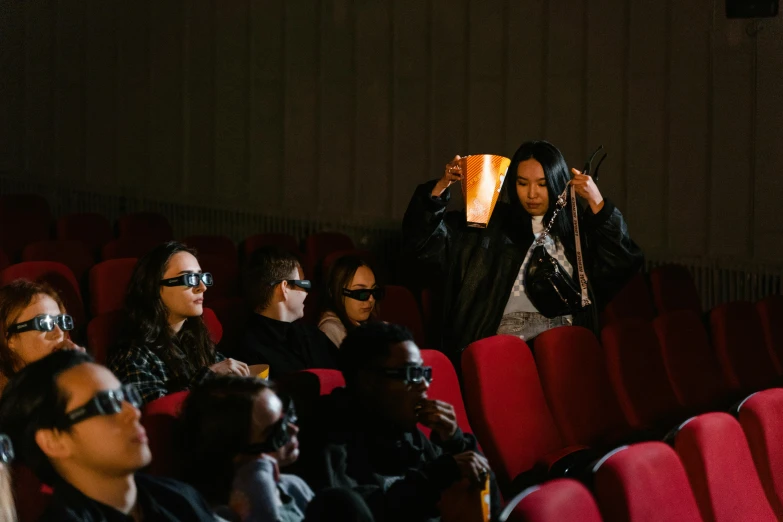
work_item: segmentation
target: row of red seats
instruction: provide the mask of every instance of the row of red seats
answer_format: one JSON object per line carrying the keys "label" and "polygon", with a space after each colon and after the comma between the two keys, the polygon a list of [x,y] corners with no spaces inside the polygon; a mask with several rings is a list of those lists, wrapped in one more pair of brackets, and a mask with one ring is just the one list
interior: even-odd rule
{"label": "row of red seats", "polygon": [[[691,311],[677,311],[650,321],[631,320],[604,327],[601,344],[589,330],[579,327],[562,327],[545,332],[536,338],[533,352],[524,342],[514,336],[497,336],[475,342],[463,352],[462,365],[466,403],[471,421],[505,492],[514,491],[517,484],[544,476],[562,458],[588,448],[605,449],[627,440],[661,438],[673,425],[690,415],[718,409],[727,409],[747,394],[781,382],[769,353],[783,353],[779,335],[776,346],[765,345],[761,324],[752,304],[733,303],[716,308],[711,315],[712,345],[698,315]],[[783,298],[776,296],[759,303],[759,309],[777,314],[767,316],[765,323],[781,328],[783,324]]]}
{"label": "row of red seats", "polygon": [[739,421],[724,413],[707,413],[691,419],[678,430],[674,439],[674,449],[660,442],[645,442],[617,448],[598,461],[591,471],[594,497],[583,484],[572,479],[558,479],[528,489],[510,501],[501,517],[502,522],[550,522],[566,520],[579,520],[585,522],[630,522],[660,520],[676,520],[680,522],[732,522],[743,520],[770,522],[783,519],[783,446],[779,443],[783,438],[783,389],[772,389],[754,394],[740,407]]}
{"label": "row of red seats", "polygon": [[680,310],[690,310],[696,313],[701,313],[702,309],[701,300],[694,280],[687,268],[679,265],[664,265],[653,269],[647,274],[640,273],[633,277],[619,293],[607,304],[602,312],[601,320],[604,325],[627,319],[635,319],[652,320],[657,316]]}

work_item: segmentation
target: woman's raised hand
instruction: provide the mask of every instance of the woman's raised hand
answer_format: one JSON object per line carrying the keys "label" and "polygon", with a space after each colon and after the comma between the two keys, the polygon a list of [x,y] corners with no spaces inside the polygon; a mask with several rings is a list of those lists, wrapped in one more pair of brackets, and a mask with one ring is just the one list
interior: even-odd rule
{"label": "woman's raised hand", "polygon": [[444,175],[436,184],[431,193],[434,197],[440,197],[443,192],[453,183],[463,179],[462,170],[459,162],[461,158],[459,155],[456,155],[453,160],[446,164]]}
{"label": "woman's raised hand", "polygon": [[574,186],[575,192],[582,198],[588,202],[594,214],[596,214],[603,208],[604,202],[603,198],[599,190],[592,177],[584,174],[577,169],[573,168],[571,170],[574,176],[570,183]]}

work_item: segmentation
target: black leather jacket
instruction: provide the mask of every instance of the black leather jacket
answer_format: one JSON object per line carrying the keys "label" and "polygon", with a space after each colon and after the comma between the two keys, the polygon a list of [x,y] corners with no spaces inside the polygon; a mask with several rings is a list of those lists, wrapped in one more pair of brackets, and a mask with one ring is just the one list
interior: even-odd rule
{"label": "black leather jacket", "polygon": [[[487,228],[467,228],[464,212],[445,212],[450,196],[449,189],[440,197],[433,197],[431,193],[436,181],[431,181],[417,187],[403,219],[403,249],[406,254],[424,262],[437,264],[445,278],[443,292],[443,335],[441,348],[456,364],[463,349],[472,342],[496,334],[514,282],[534,237],[531,226],[518,218],[519,206],[509,201],[510,187],[504,186]],[[580,229],[583,240],[583,251],[592,304],[573,317],[574,323],[598,331],[598,310],[643,266],[644,259],[641,250],[629,237],[626,223],[620,211],[607,199],[597,215],[588,208],[580,214]],[[566,255],[573,266],[577,267],[573,248],[565,247]]]}

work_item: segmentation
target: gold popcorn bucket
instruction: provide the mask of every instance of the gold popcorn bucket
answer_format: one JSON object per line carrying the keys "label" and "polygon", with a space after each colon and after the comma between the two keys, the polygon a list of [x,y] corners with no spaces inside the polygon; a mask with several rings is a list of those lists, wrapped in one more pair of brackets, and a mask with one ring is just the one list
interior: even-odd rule
{"label": "gold popcorn bucket", "polygon": [[510,163],[510,159],[503,156],[485,154],[465,156],[458,161],[463,175],[461,184],[466,207],[467,224],[469,227],[486,228],[496,204],[503,181]]}

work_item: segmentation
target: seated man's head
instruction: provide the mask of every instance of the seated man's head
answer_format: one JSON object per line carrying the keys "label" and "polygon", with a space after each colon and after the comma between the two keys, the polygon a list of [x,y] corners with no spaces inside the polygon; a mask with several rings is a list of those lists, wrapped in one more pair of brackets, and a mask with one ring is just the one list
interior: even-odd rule
{"label": "seated man's head", "polygon": [[146,466],[151,460],[146,434],[140,423],[140,398],[133,386],[123,386],[108,369],[95,363],[89,355],[76,351],[66,350],[55,352],[27,366],[11,379],[0,400],[0,425],[13,441],[18,459],[31,468],[43,482],[51,484],[56,481],[58,476],[73,484],[104,478],[108,479],[125,477]]}
{"label": "seated man's head", "polygon": [[368,413],[381,416],[380,420],[395,429],[407,430],[415,428],[417,421],[416,409],[426,397],[432,376],[431,369],[424,367],[420,352],[410,332],[402,326],[379,322],[364,324],[350,331],[340,347],[339,362],[348,389],[363,405]]}
{"label": "seated man's head", "polygon": [[247,267],[245,285],[248,301],[255,312],[264,315],[283,321],[291,322],[304,316],[304,302],[311,287],[310,281],[304,280],[304,276],[300,263],[296,256],[281,248],[271,246],[259,249],[252,254]]}
{"label": "seated man's head", "polygon": [[264,380],[227,375],[210,378],[192,390],[186,401],[180,421],[182,448],[183,477],[194,485],[212,503],[227,503],[235,465],[267,455],[274,457],[281,468],[298,460],[299,453],[297,435],[296,415],[291,402],[281,400]]}
{"label": "seated man's head", "polygon": [[18,279],[0,288],[0,373],[9,378],[26,365],[39,359],[61,348],[71,346],[68,331],[74,327],[72,318],[66,314],[65,307],[58,293],[47,284]]}

